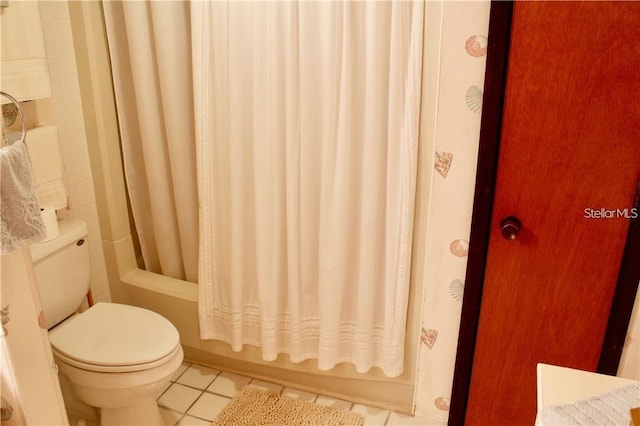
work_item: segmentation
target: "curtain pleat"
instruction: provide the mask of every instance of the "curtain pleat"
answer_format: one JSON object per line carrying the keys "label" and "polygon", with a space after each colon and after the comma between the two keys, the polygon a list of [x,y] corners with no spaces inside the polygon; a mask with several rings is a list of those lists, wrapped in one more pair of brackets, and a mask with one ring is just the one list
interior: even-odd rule
{"label": "curtain pleat", "polygon": [[191,40],[189,7],[187,2],[150,2],[110,1],[103,3],[111,59],[127,186],[132,210],[146,268],[151,271],[176,278],[197,282],[198,258],[198,209],[193,108],[193,88],[190,50]]}
{"label": "curtain pleat", "polygon": [[361,373],[375,366],[391,377],[402,373],[415,193],[423,22],[423,2],[195,2],[191,4],[191,20],[195,130],[200,211],[199,302],[201,338],[223,340],[239,351],[245,343],[262,347],[263,357],[269,361],[286,352],[294,363],[314,357],[320,369],[329,369],[341,362],[351,362]]}

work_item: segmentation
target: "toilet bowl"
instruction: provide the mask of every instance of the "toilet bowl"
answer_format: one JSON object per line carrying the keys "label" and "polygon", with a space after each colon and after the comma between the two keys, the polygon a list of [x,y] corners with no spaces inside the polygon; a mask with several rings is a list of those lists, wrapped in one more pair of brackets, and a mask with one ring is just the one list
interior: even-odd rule
{"label": "toilet bowl", "polygon": [[92,406],[100,408],[101,425],[162,425],[163,421],[154,397],[168,382],[183,360],[183,352],[179,342],[178,332],[170,322],[156,313],[137,307],[112,303],[98,303],[81,314],[73,316],[52,329],[49,334],[54,356],[60,372],[68,379],[76,396],[82,401]]}
{"label": "toilet bowl", "polygon": [[98,303],[81,313],[75,312],[86,296],[89,286],[88,250],[85,242],[87,231],[84,221],[60,221],[60,234],[56,239],[32,246],[32,257],[45,318],[54,357],[60,374],[64,376],[72,389],[73,397],[100,410],[101,425],[164,425],[155,397],[169,382],[171,377],[182,363],[183,353],[176,328],[166,319],[157,313],[138,307],[114,303]]}

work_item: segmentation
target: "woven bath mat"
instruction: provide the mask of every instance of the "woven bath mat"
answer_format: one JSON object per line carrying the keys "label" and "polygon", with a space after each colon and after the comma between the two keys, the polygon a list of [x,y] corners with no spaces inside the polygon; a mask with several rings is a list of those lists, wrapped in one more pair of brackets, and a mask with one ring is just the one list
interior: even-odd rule
{"label": "woven bath mat", "polygon": [[322,425],[331,426],[336,425],[355,426],[363,424],[362,416],[357,413],[347,412],[309,402],[297,400],[282,396],[275,392],[264,391],[248,386],[237,394],[213,422],[213,426],[241,426],[272,425],[293,426],[304,425],[315,426]]}

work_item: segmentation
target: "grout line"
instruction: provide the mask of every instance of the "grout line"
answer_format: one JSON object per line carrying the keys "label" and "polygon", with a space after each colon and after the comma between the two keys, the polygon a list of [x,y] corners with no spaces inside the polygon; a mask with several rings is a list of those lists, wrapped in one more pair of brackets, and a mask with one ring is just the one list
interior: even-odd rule
{"label": "grout line", "polygon": [[214,377],[211,381],[206,387],[205,385],[204,391],[206,392],[209,387],[216,381],[222,372],[221,370],[217,369],[216,370],[218,371]]}
{"label": "grout line", "polygon": [[[198,416],[194,414],[191,414],[187,412],[185,412],[183,417],[188,415],[188,416],[192,417],[208,422],[213,422],[215,419],[208,419],[201,417]],[[210,393],[208,392],[203,392],[194,402],[189,408],[189,409],[201,398],[204,393]],[[224,396],[222,396],[226,399],[228,399],[227,404],[222,409],[224,410],[231,400],[231,398]],[[222,395],[218,395],[216,396],[220,396]]]}
{"label": "grout line", "polygon": [[174,382],[174,383],[194,389],[199,390],[206,390],[215,380],[215,378],[214,378],[203,387],[205,388],[200,388],[196,386],[180,382]]}
{"label": "grout line", "polygon": [[[173,382],[173,384],[174,384],[190,388],[191,389],[199,391],[206,391],[206,388],[211,385],[213,382],[213,381],[207,385],[204,389],[196,387],[192,385],[182,383],[178,382]],[[209,393],[211,393],[210,391]]]}
{"label": "grout line", "polygon": [[175,426],[179,424],[182,420],[183,418],[184,420],[185,415],[186,414],[182,413],[182,416],[178,417],[180,418],[171,426]]}
{"label": "grout line", "polygon": [[156,400],[156,402],[162,397],[173,384],[173,382],[170,382],[166,388],[155,398]]}
{"label": "grout line", "polygon": [[209,419],[203,418],[192,414],[187,414],[186,412],[184,416],[188,416],[187,415],[194,418],[208,422],[214,422],[212,421],[216,419]]}
{"label": "grout line", "polygon": [[204,392],[209,394],[225,398],[230,400],[234,398],[231,396],[226,395],[219,393],[211,391],[205,389]]}
{"label": "grout line", "polygon": [[210,382],[208,382],[206,386],[202,389],[205,389],[209,387],[218,377],[221,373],[221,370],[195,364],[192,364],[187,368],[173,381],[172,382],[187,386],[198,390],[203,390],[194,386],[179,382],[179,379],[194,365],[212,370],[216,371],[215,375],[213,375],[213,377]]}
{"label": "grout line", "polygon": [[[204,393],[204,392],[202,389],[200,395],[198,395],[195,399],[188,407],[185,411],[184,413],[185,415],[189,413],[188,412],[195,404],[200,398]],[[191,414],[188,415],[192,416]],[[195,417],[194,415],[193,417]]]}
{"label": "grout line", "polygon": [[193,364],[189,364],[174,380],[169,380],[172,382],[177,382],[177,381]]}
{"label": "grout line", "polygon": [[178,424],[184,416],[184,415],[185,414],[180,411],[166,407],[162,407],[164,410],[173,412],[179,414],[181,414],[180,415],[176,421],[174,422],[172,426],[174,426]]}
{"label": "grout line", "polygon": [[202,395],[204,392],[204,390],[196,388],[179,383],[172,383],[167,390],[173,386],[173,385],[177,385],[184,386],[191,389],[199,391],[200,393],[194,400],[187,408],[185,411],[178,410],[164,405],[161,405],[157,399],[156,401],[159,407],[176,412],[184,414],[186,414],[188,411]]}
{"label": "grout line", "polygon": [[206,390],[202,390],[201,394],[197,397],[194,401],[187,409],[184,413],[183,417],[187,415],[201,420],[209,422],[213,422],[215,419],[207,419],[187,412],[197,403],[197,401],[206,393],[218,396],[220,396],[228,400],[225,406],[223,409],[230,403],[232,398],[227,397],[227,396],[215,394],[210,392],[206,392]]}

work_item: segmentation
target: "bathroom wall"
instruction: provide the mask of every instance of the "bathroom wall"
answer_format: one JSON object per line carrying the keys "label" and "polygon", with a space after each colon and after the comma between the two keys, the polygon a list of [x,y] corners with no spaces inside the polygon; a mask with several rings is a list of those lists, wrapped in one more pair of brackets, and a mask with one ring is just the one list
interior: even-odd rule
{"label": "bathroom wall", "polygon": [[[429,156],[432,186],[427,220],[427,263],[423,276],[422,334],[420,338],[414,406],[417,414],[443,422],[447,420],[465,274],[476,165],[489,10],[489,1],[463,2],[429,2],[429,13],[438,14],[442,26],[427,37],[440,45],[436,57],[424,59],[441,61],[438,71],[433,78],[438,94],[436,109],[423,111],[435,122],[435,152]],[[86,130],[79,94],[75,55],[73,50],[67,2],[40,2],[52,83],[54,112],[59,126],[72,210],[68,214],[85,219],[89,223],[93,271],[92,288],[95,300],[110,300],[101,244],[96,210],[96,201],[106,219],[99,223],[113,246],[131,246],[126,215],[115,214],[105,206],[114,200],[124,206],[122,176],[117,176],[120,167],[115,165],[119,157],[118,145],[97,142],[97,140],[118,138],[111,111],[99,109],[99,102],[84,107],[95,109],[94,115],[101,117],[100,122],[92,123],[92,113],[87,115]],[[78,62],[77,66],[88,68],[82,72],[89,75],[108,93],[108,63],[92,62],[89,58],[88,63]],[[105,43],[101,28],[95,25],[91,30],[97,33],[74,34],[76,43]],[[114,167],[101,169],[99,164],[89,162],[85,129],[91,136],[91,150],[105,158]],[[131,263],[124,270],[136,269],[135,258],[119,258],[119,250],[109,251],[109,258],[124,264]],[[90,14],[99,12],[73,4],[72,14]],[[182,292],[166,282],[167,291],[183,298]],[[120,284],[113,282],[114,297],[122,290]],[[94,186],[90,184],[92,169],[97,178]],[[151,291],[144,298],[151,300],[155,297]],[[114,280],[119,280],[115,265],[114,269]],[[193,289],[193,300],[198,292]]]}
{"label": "bathroom wall", "polygon": [[[39,5],[52,92],[51,102],[55,121],[58,127],[65,172],[65,182],[69,199],[69,210],[58,210],[58,218],[78,218],[86,221],[89,229],[89,241],[91,265],[91,292],[95,302],[111,300],[102,245],[90,162],[88,152],[84,121],[68,7],[66,1],[40,1]],[[15,7],[16,3],[10,2],[10,7]]]}

